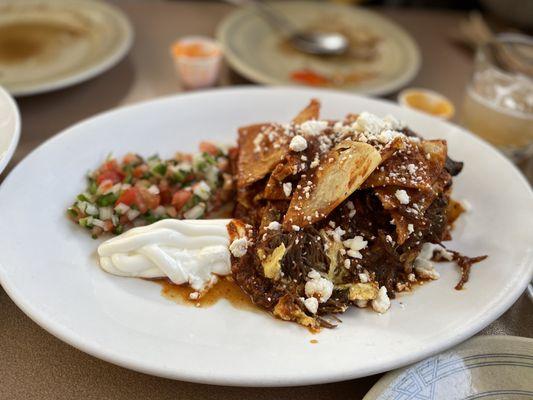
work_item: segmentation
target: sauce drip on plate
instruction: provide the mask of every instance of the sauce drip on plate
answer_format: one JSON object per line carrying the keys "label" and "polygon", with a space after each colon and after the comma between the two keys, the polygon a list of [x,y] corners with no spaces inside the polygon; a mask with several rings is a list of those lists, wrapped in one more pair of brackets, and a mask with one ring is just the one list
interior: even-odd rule
{"label": "sauce drip on plate", "polygon": [[154,280],[162,286],[162,296],[179,304],[200,307],[208,307],[216,304],[219,300],[224,299],[228,301],[235,308],[248,310],[259,311],[259,309],[252,303],[250,299],[234,282],[231,278],[220,278],[218,282],[203,296],[199,299],[194,300],[189,298],[189,295],[195,291],[187,285],[176,285],[164,279]]}

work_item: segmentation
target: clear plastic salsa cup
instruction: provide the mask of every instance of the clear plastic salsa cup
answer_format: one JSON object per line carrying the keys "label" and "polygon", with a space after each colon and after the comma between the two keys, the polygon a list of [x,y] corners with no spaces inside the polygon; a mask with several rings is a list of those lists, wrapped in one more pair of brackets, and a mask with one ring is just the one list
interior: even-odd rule
{"label": "clear plastic salsa cup", "polygon": [[173,58],[176,69],[184,87],[190,89],[196,89],[209,87],[215,85],[218,81],[222,56],[222,52],[220,46],[212,39],[200,36],[190,36],[179,39],[171,45],[171,54]]}

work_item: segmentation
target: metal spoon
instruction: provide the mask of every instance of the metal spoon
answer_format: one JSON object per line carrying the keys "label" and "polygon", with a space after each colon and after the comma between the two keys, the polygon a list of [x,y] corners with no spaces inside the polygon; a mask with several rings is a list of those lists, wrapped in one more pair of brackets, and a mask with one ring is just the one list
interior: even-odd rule
{"label": "metal spoon", "polygon": [[287,36],[291,44],[297,49],[306,53],[318,55],[339,55],[344,53],[348,50],[349,43],[348,39],[342,34],[333,32],[329,33],[325,32],[309,31],[300,31],[284,16],[267,3],[259,0],[226,0],[227,2],[238,5],[252,4],[260,14],[264,17],[267,22]]}

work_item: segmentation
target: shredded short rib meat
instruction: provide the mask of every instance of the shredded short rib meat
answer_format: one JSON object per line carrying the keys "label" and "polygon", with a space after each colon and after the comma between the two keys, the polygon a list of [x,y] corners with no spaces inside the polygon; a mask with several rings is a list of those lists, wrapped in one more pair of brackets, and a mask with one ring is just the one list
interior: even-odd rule
{"label": "shredded short rib meat", "polygon": [[[463,211],[461,204],[451,199],[452,178],[461,172],[463,164],[448,157],[446,141],[440,140],[425,140],[389,117],[382,120],[370,114],[350,115],[341,122],[318,120],[318,102],[314,101],[289,125],[263,124],[241,129],[239,153],[233,158],[234,174],[240,178],[237,184],[237,202],[234,212],[235,219],[229,226],[231,240],[247,237],[247,254],[232,257],[232,271],[235,281],[250,297],[255,304],[281,319],[296,322],[313,330],[335,327],[334,314],[343,313],[351,306],[371,307],[378,312],[385,312],[397,292],[408,291],[420,281],[439,279],[431,261],[456,261],[462,270],[461,279],[456,288],[460,289],[468,279],[471,265],[482,260],[487,256],[470,258],[448,250],[439,244],[451,238],[452,224]],[[299,146],[293,146],[293,140],[297,135]],[[251,168],[255,174],[250,175],[247,168]],[[248,165],[265,161],[262,165]],[[269,153],[271,146],[276,152]]]}

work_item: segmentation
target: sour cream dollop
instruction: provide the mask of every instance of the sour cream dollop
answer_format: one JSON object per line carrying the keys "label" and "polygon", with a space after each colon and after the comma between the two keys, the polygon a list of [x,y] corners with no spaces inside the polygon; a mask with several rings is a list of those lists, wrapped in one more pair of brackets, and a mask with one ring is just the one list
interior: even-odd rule
{"label": "sour cream dollop", "polygon": [[231,267],[229,247],[229,236],[225,226],[231,221],[227,219],[209,220],[180,220],[166,219],[147,226],[134,228],[101,244],[98,248],[98,253],[102,269],[112,274],[121,276],[147,278],[158,278],[167,277],[174,283],[179,285],[188,283],[195,291],[203,291],[216,281],[216,276],[222,276],[231,274]]}

